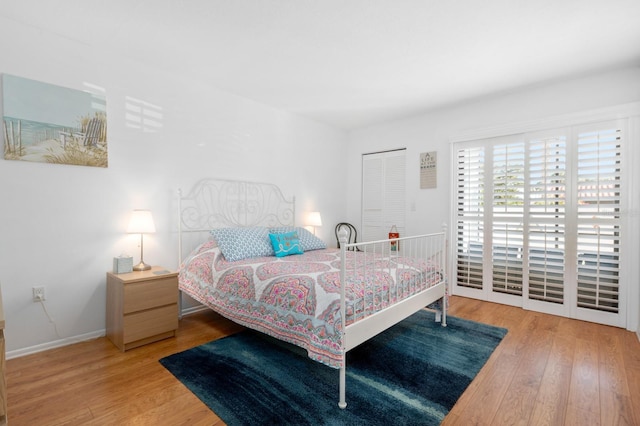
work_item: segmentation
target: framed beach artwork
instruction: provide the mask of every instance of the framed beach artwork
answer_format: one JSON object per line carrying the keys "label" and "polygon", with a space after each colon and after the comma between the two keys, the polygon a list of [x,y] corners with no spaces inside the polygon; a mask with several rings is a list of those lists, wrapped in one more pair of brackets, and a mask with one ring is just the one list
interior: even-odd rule
{"label": "framed beach artwork", "polygon": [[4,160],[15,160],[99,167],[108,167],[106,100],[104,96],[10,75],[2,74],[2,111],[3,123],[1,136],[3,143]]}

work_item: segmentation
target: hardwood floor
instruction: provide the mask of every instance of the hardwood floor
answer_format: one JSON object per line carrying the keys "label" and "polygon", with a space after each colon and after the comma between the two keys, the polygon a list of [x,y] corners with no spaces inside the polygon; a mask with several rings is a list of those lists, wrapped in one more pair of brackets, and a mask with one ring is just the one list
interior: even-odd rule
{"label": "hardwood floor", "polygon": [[[445,419],[442,425],[640,425],[640,344],[635,334],[620,329],[527,311],[517,308],[452,296],[450,315],[509,328],[509,333]],[[121,353],[110,341],[102,338],[7,361],[8,403],[8,420],[11,425],[218,425],[225,424],[158,363],[160,358],[235,332],[242,328],[213,313],[208,311],[183,317],[176,337]]]}

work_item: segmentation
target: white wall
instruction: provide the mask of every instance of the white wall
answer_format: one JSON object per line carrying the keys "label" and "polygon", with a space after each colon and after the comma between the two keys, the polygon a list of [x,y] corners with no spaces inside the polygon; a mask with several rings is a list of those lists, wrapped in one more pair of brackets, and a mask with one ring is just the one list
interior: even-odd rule
{"label": "white wall", "polygon": [[[174,210],[177,188],[187,188],[201,177],[219,177],[270,182],[279,185],[287,196],[295,195],[297,199],[297,222],[307,210],[321,210],[325,224],[335,223],[345,215],[344,169],[346,137],[344,132],[215,89],[210,82],[195,80],[186,75],[170,75],[110,52],[0,17],[0,72],[76,89],[85,89],[85,82],[104,88],[107,100],[109,165],[107,169],[0,160],[0,278],[4,302],[7,350],[10,357],[66,343],[73,337],[90,337],[105,333],[105,274],[111,267],[113,257],[125,251],[139,258],[138,237],[125,234],[129,213],[134,208],[151,208],[158,233],[145,237],[145,262],[177,268],[176,214]],[[144,100],[163,108],[162,129],[155,133],[144,133],[125,126],[125,96]],[[47,309],[55,321],[59,337],[49,322],[41,306],[30,299],[32,286],[45,286]],[[319,236],[334,245],[331,226],[318,229]]]}
{"label": "white wall", "polygon": [[[356,224],[360,224],[361,153],[372,152],[403,147],[407,147],[407,234],[439,231],[442,223],[450,221],[451,186],[450,141],[468,133],[497,126],[525,122],[640,101],[640,67],[621,69],[584,77],[520,90],[447,108],[417,116],[352,132],[347,155],[349,168],[348,205],[347,209],[348,219]],[[438,185],[436,189],[419,189],[419,154],[427,151],[438,151]],[[640,306],[640,292],[636,288],[632,292],[632,303],[637,303],[634,316],[627,328],[635,330]],[[639,215],[637,198],[633,204],[637,210],[628,213],[637,219]],[[634,270],[637,283],[638,270],[637,265]],[[410,210],[413,203],[416,207],[415,211]],[[640,197],[640,190],[633,193]],[[639,234],[633,240],[640,240]]]}
{"label": "white wall", "polygon": [[[286,195],[297,195],[298,222],[305,210],[321,210],[325,226],[318,230],[320,236],[334,246],[332,223],[344,220],[360,223],[360,154],[406,146],[408,158],[408,206],[407,228],[410,233],[436,231],[449,218],[449,139],[471,129],[640,100],[640,69],[628,69],[521,91],[354,132],[348,137],[340,131],[215,89],[210,82],[194,80],[187,75],[171,75],[124,57],[119,52],[102,51],[77,40],[64,38],[32,26],[0,17],[0,72],[82,90],[87,82],[103,88],[108,102],[109,167],[105,169],[0,160],[0,279],[4,301],[8,357],[68,342],[72,337],[101,335],[105,325],[105,272],[111,268],[112,257],[126,251],[138,258],[137,238],[124,233],[131,208],[151,208],[159,232],[145,238],[145,261],[176,268],[175,193],[178,187],[186,188],[201,177],[210,176],[273,182],[281,186]],[[125,96],[141,99],[163,108],[163,128],[158,133],[141,133],[125,126]],[[418,182],[418,160],[420,152],[439,151],[438,189],[420,190]],[[47,307],[57,326],[58,336],[39,304],[31,302],[32,286],[46,286]]]}

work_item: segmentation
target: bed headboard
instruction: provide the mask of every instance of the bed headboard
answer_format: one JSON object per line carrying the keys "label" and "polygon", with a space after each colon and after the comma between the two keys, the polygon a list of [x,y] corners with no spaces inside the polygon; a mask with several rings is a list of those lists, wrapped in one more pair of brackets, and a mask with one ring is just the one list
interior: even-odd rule
{"label": "bed headboard", "polygon": [[179,247],[179,260],[181,264],[183,253],[184,234],[209,232],[213,228],[230,227],[259,226],[295,226],[295,197],[289,200],[284,197],[280,188],[273,184],[212,178],[207,178],[197,182],[185,196],[179,188],[178,219]]}

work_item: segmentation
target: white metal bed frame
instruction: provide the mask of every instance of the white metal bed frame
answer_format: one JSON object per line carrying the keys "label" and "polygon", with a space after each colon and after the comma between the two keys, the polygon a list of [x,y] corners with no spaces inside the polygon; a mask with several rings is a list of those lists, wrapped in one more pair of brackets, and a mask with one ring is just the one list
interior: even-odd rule
{"label": "white metal bed frame", "polygon": [[[349,244],[346,244],[346,231],[339,232],[341,247],[341,301],[340,305],[343,331],[342,350],[345,357],[340,370],[340,397],[339,404],[340,408],[346,408],[346,353],[350,350],[410,316],[421,309],[434,302],[446,297],[446,229],[446,225],[441,233]],[[360,271],[356,268],[347,271],[346,264],[346,252],[357,247],[363,256],[372,255],[380,255],[391,258],[405,257],[421,259],[436,265],[441,265],[440,274],[440,281],[436,284],[380,310],[369,309],[371,314],[348,325],[346,323],[346,296],[344,283],[348,282],[348,275],[358,273],[366,277],[367,271]],[[436,314],[436,321],[441,321],[442,326],[446,328],[446,301],[441,302],[441,311]],[[391,241],[399,245],[402,251],[390,251]]]}
{"label": "white metal bed frame", "polygon": [[[346,353],[357,346],[430,304],[445,297],[447,280],[446,273],[446,227],[441,233],[386,240],[348,244],[345,230],[339,234],[341,249],[341,287],[342,349],[343,361],[340,370],[338,407],[346,408]],[[295,197],[290,200],[285,199],[280,189],[272,184],[221,179],[203,179],[196,183],[186,196],[179,189],[179,218],[178,222],[179,242],[179,265],[182,265],[183,256],[203,241],[203,235],[207,235],[211,229],[222,227],[251,226],[295,226]],[[345,284],[352,273],[366,274],[375,272],[356,269],[347,271],[346,252],[357,248],[361,251],[360,256],[414,257],[440,266],[438,283],[381,310],[377,310],[373,305],[378,299],[371,297],[371,305],[367,307],[365,299],[363,307],[364,317],[347,325]],[[442,311],[437,313],[436,318],[446,327],[446,302],[442,301]],[[390,251],[390,241],[400,242],[400,251]],[[185,249],[187,235],[197,235],[196,239],[191,239]],[[392,296],[390,291],[386,296],[389,300]]]}

